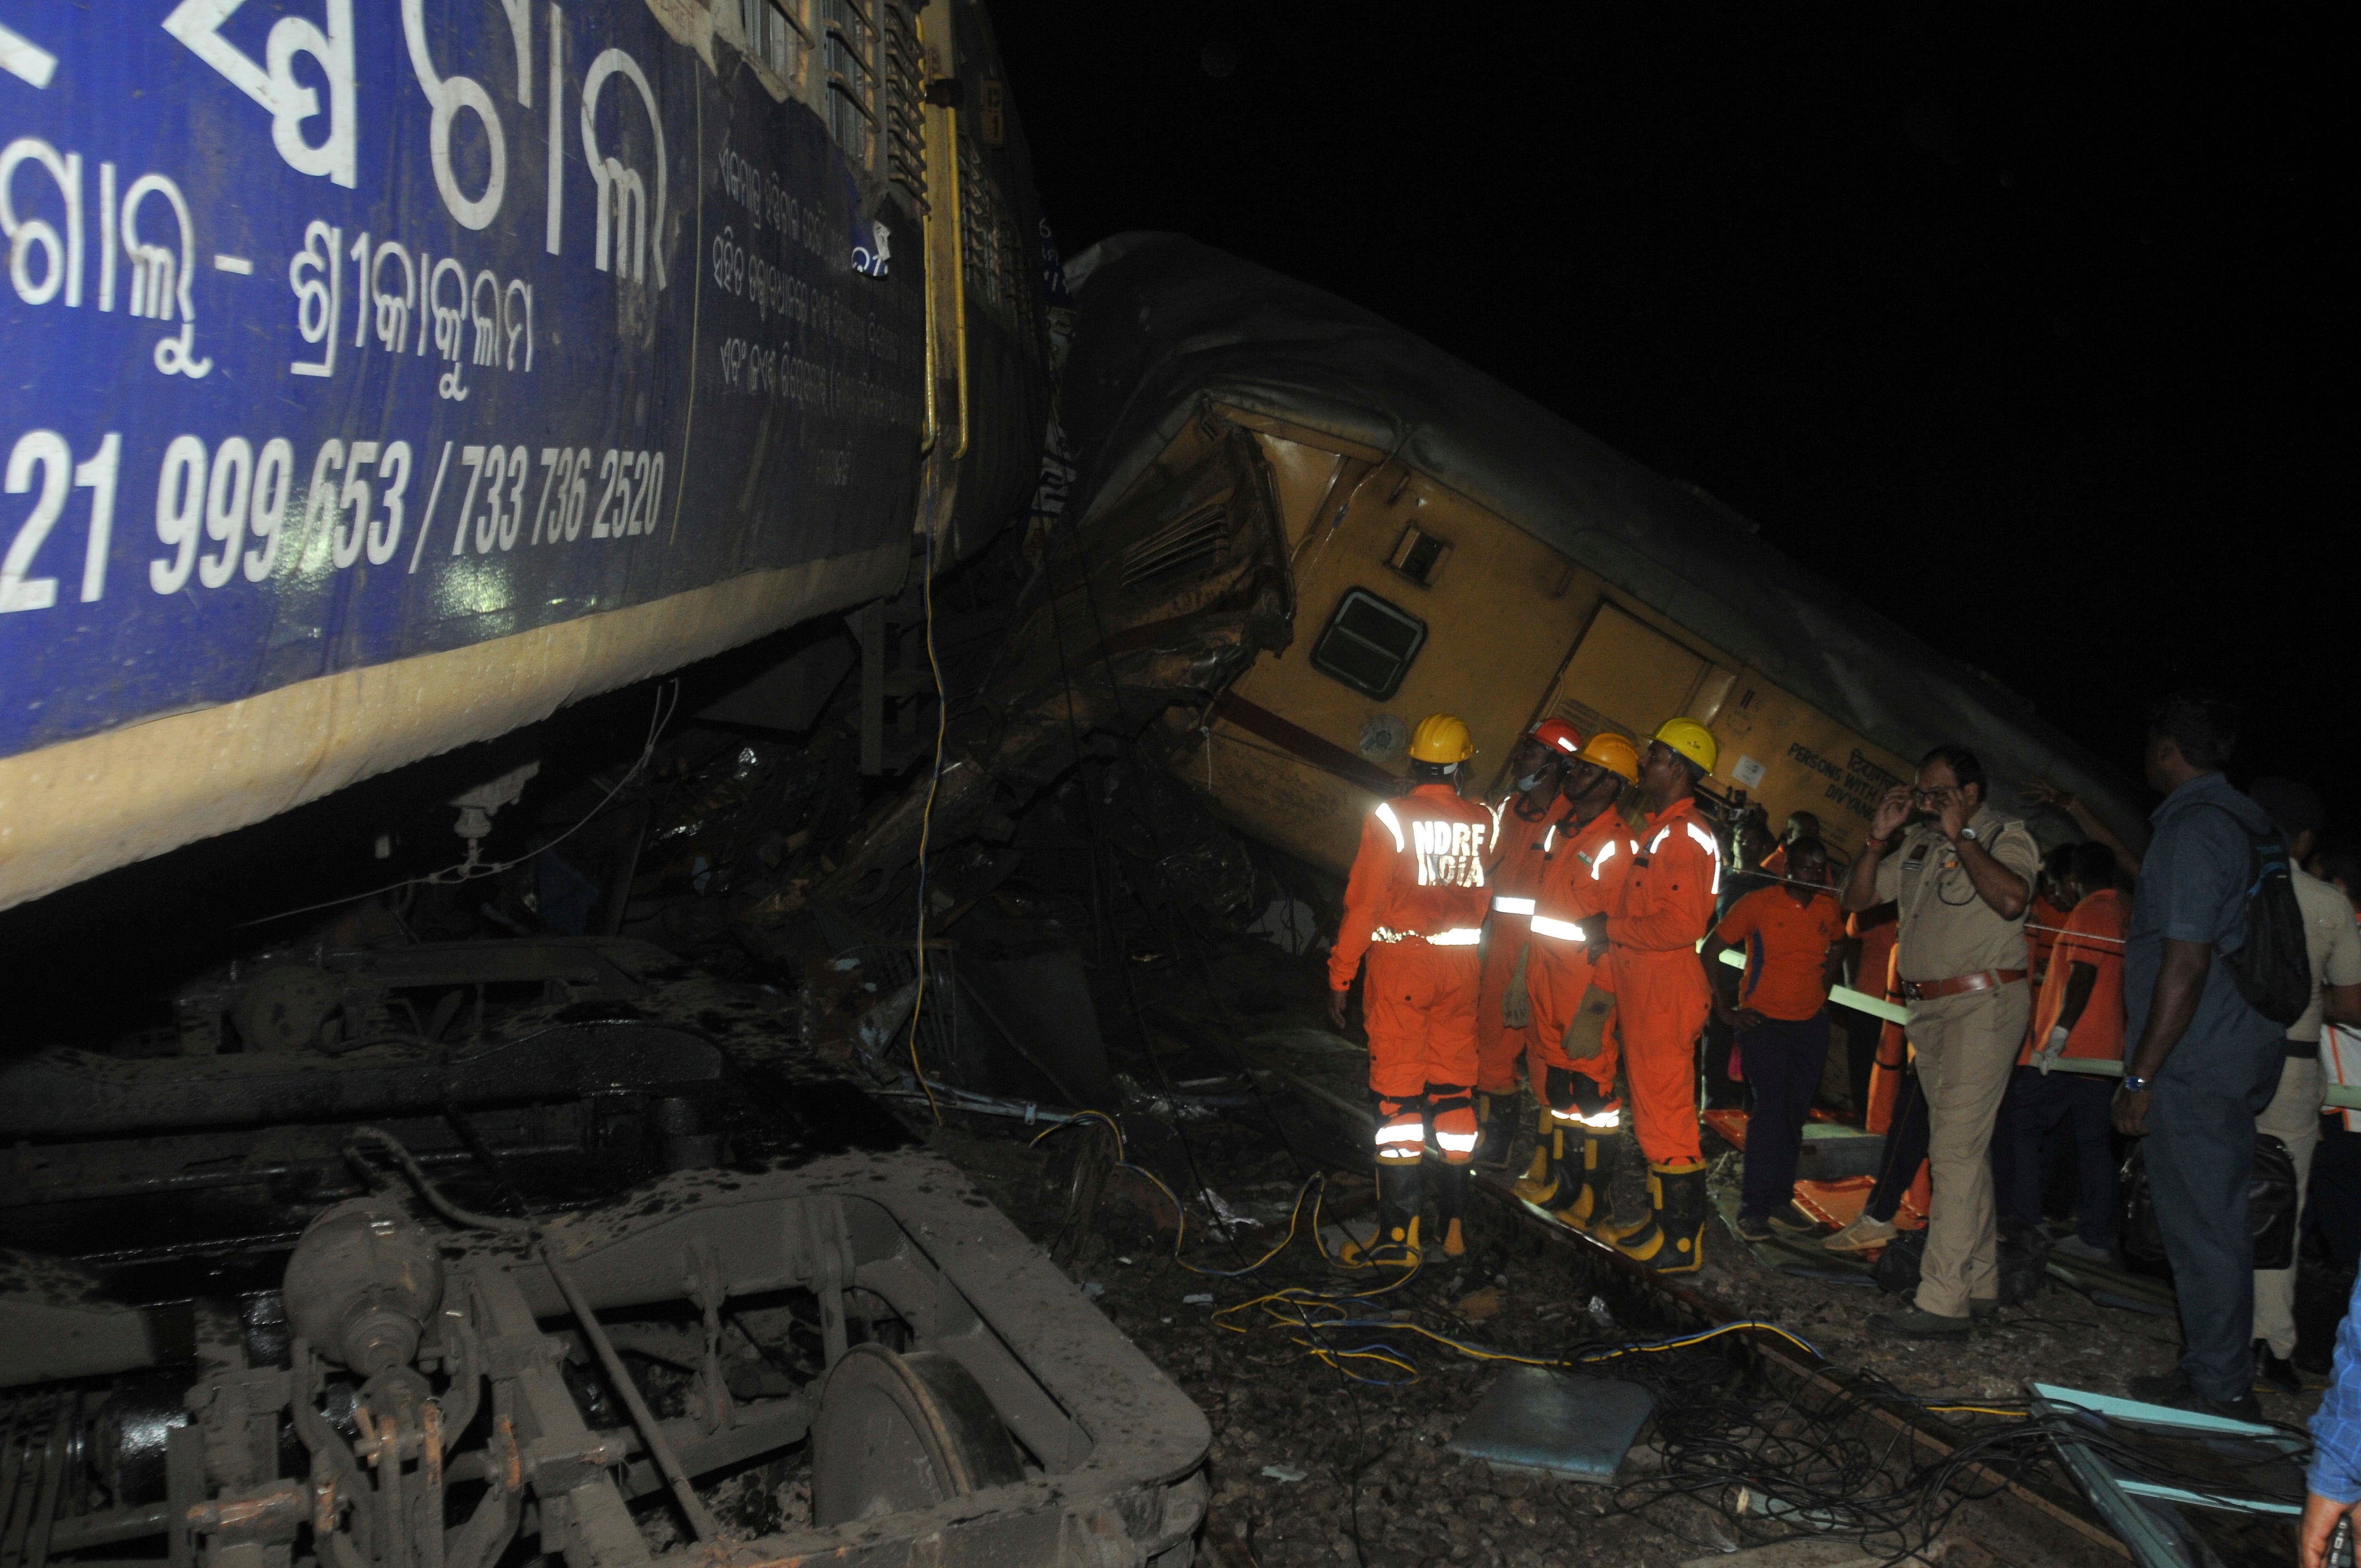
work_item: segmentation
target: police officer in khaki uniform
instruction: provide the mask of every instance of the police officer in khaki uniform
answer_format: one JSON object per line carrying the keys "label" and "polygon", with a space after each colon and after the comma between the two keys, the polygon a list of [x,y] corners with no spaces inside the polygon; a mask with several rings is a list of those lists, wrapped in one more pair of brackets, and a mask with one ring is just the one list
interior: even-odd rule
{"label": "police officer in khaki uniform", "polygon": [[1911,1015],[1906,1028],[1930,1116],[1931,1210],[1920,1282],[1912,1309],[1873,1316],[1872,1326],[1900,1337],[1964,1338],[1974,1317],[1996,1307],[1998,1277],[1994,1195],[1987,1146],[2031,1009],[2024,928],[2040,859],[2039,848],[2022,822],[2001,816],[1987,802],[1988,784],[1980,760],[1963,747],[1943,746],[1929,752],[1918,767],[1916,788],[1897,786],[1883,799],[1845,889],[1845,908],[1861,912],[1891,900],[1898,905],[1897,976]]}

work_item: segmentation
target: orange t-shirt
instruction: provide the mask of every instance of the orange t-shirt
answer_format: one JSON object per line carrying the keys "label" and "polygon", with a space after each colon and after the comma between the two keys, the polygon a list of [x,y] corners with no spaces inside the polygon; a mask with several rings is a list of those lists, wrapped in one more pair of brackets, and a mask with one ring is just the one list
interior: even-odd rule
{"label": "orange t-shirt", "polygon": [[1829,946],[1845,936],[1845,916],[1833,894],[1816,894],[1800,905],[1786,888],[1774,886],[1759,889],[1737,901],[1714,932],[1719,941],[1745,944],[1748,960],[1741,989],[1741,1004],[1778,1021],[1811,1019],[1827,1003],[1825,967]]}
{"label": "orange t-shirt", "polygon": [[2037,894],[2032,901],[2026,932],[2028,944],[2029,972],[2035,983],[2039,984],[2048,969],[2052,950],[2059,938],[2059,930],[2066,925],[2066,913]]}
{"label": "orange t-shirt", "polygon": [[2029,1062],[2032,1050],[2045,1041],[2061,1015],[2072,967],[2077,963],[2090,964],[2097,972],[2092,991],[2068,1039],[2063,1055],[2079,1058],[2121,1059],[2124,1050],[2123,953],[2127,915],[2121,894],[2110,889],[2088,895],[2067,915],[2037,999],[2032,1033],[2018,1063]]}

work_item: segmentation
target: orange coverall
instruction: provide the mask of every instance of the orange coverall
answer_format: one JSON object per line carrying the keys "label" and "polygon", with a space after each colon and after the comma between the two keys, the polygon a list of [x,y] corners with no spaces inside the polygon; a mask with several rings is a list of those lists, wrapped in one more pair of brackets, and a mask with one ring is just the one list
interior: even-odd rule
{"label": "orange coverall", "polygon": [[1710,995],[1696,948],[1711,926],[1720,869],[1719,843],[1693,799],[1685,799],[1647,818],[1641,849],[1607,925],[1616,978],[1625,1072],[1632,1090],[1634,1130],[1645,1157],[1657,1166],[1701,1159],[1694,1045],[1710,1013]]}
{"label": "orange coverall", "polygon": [[1486,876],[1492,898],[1482,951],[1482,978],[1478,1006],[1478,1065],[1475,1086],[1484,1094],[1503,1095],[1514,1092],[1518,1056],[1530,1050],[1530,1028],[1510,1028],[1503,1017],[1504,1000],[1519,960],[1526,952],[1535,896],[1541,886],[1545,842],[1552,828],[1563,820],[1568,808],[1563,795],[1553,795],[1538,820],[1521,815],[1522,795],[1512,794],[1494,810],[1493,856]]}
{"label": "orange coverall", "polygon": [[[1618,1058],[1615,1019],[1609,1015],[1598,1055],[1578,1060],[1565,1055],[1563,1036],[1591,985],[1611,992],[1617,989],[1609,954],[1593,964],[1578,934],[1579,922],[1612,911],[1634,861],[1634,847],[1621,817],[1610,806],[1583,825],[1560,822],[1549,853],[1533,922],[1533,947],[1528,968],[1528,985],[1533,1003],[1533,1058],[1544,1071],[1534,1077],[1544,1081],[1547,1069],[1584,1074],[1597,1088],[1596,1127],[1617,1125],[1615,1086]],[[1562,1120],[1575,1120],[1574,1110],[1544,1093],[1543,1099]]]}
{"label": "orange coverall", "polygon": [[1433,782],[1377,806],[1367,819],[1347,886],[1343,921],[1328,963],[1331,990],[1345,990],[1367,956],[1363,1007],[1371,1052],[1370,1085],[1379,1101],[1378,1157],[1415,1160],[1423,1147],[1425,1112],[1434,1113],[1438,1144],[1448,1161],[1465,1163],[1477,1137],[1471,1094],[1477,1070],[1480,928],[1487,905],[1484,864],[1490,852],[1491,814],[1479,804],[1462,799],[1449,784]]}

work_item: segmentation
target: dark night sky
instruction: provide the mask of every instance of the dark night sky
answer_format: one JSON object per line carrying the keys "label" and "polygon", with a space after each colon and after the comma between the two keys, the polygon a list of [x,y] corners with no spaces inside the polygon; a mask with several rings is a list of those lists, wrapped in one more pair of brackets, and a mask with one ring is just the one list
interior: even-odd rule
{"label": "dark night sky", "polygon": [[2222,685],[2248,707],[2235,773],[2293,772],[2327,790],[2344,828],[2361,832],[2352,604],[2349,261],[2332,269],[2331,223],[2352,195],[2350,99],[2325,23],[2270,11],[1933,12],[1920,7],[1151,5],[1018,0],[993,11],[1048,214],[1067,253],[1126,228],[1172,228],[1340,294],[1431,339],[1663,472],[1697,483],[1761,524],[1765,537],[2029,697],[2045,716],[2136,775],[2143,697],[2193,680]]}

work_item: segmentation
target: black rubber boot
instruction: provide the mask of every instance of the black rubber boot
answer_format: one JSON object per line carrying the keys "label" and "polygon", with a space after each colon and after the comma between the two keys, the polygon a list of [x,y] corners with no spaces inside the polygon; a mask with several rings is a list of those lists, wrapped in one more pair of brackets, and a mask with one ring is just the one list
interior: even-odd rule
{"label": "black rubber boot", "polygon": [[1336,1261],[1348,1267],[1413,1267],[1420,1258],[1420,1218],[1422,1201],[1422,1159],[1378,1161],[1378,1201],[1375,1230],[1367,1241],[1348,1241],[1339,1251]]}
{"label": "black rubber boot", "polygon": [[1554,1218],[1572,1228],[1595,1233],[1615,1223],[1615,1180],[1620,1145],[1614,1137],[1591,1135],[1583,1139],[1579,1183],[1570,1189],[1570,1202],[1554,1212]]}
{"label": "black rubber boot", "polygon": [[1441,1249],[1445,1256],[1459,1257],[1466,1252],[1463,1224],[1472,1174],[1470,1166],[1444,1163],[1435,1168],[1433,1180],[1437,1224],[1436,1233],[1441,1238]]}
{"label": "black rubber boot", "polygon": [[1700,1160],[1675,1165],[1652,1165],[1652,1195],[1654,1201],[1649,1223],[1616,1242],[1619,1251],[1659,1273],[1687,1273],[1701,1268],[1703,1234],[1708,1204],[1706,1164]]}
{"label": "black rubber boot", "polygon": [[1565,1155],[1565,1134],[1556,1120],[1545,1107],[1539,1113],[1532,1154],[1528,1170],[1513,1185],[1512,1193],[1519,1200],[1545,1208],[1552,1206],[1566,1179],[1562,1168]]}
{"label": "black rubber boot", "polygon": [[1477,1168],[1499,1171],[1507,1169],[1515,1135],[1516,1097],[1512,1094],[1478,1093],[1476,1098],[1479,1126],[1479,1139],[1470,1163]]}

